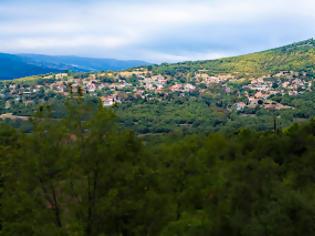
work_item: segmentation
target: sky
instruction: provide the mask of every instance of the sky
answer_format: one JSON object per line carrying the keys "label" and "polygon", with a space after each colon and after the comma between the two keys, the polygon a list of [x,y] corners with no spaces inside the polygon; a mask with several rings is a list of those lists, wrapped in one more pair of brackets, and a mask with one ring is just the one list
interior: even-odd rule
{"label": "sky", "polygon": [[15,53],[34,53],[56,55],[73,55],[104,58],[131,59],[143,60],[154,63],[212,59],[243,54],[280,46],[315,37],[315,0],[309,0],[146,0],[0,0],[0,52]]}

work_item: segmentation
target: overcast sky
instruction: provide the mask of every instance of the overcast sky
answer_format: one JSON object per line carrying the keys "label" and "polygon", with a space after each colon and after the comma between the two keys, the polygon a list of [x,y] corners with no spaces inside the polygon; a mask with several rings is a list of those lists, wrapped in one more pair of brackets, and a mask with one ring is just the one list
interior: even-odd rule
{"label": "overcast sky", "polygon": [[75,55],[107,58],[130,59],[139,59],[151,62],[170,62],[201,59],[210,59],[246,53],[270,48],[310,38],[315,36],[315,0],[102,0],[0,0],[0,51],[14,53],[37,53],[57,55]]}

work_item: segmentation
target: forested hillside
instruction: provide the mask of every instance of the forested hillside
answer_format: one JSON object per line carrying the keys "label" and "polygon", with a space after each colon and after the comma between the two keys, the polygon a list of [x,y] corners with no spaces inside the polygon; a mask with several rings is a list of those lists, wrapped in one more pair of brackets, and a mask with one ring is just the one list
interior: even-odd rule
{"label": "forested hillside", "polygon": [[80,100],[66,102],[68,108],[65,118],[60,120],[52,119],[50,107],[41,107],[39,112],[32,121],[33,133],[24,134],[15,129],[1,125],[0,131],[1,203],[1,235],[53,235],[219,235],[315,235],[315,230],[315,155],[315,120],[301,125],[294,125],[284,130],[275,130],[271,132],[256,132],[244,129],[229,135],[220,134],[179,136],[175,134],[145,141],[119,125],[116,115],[108,108],[99,107],[95,113]]}
{"label": "forested hillside", "polygon": [[161,66],[157,66],[153,69],[160,73],[170,73],[171,71],[184,72],[191,72],[203,69],[215,74],[220,73],[234,73],[244,75],[249,74],[250,76],[271,73],[275,73],[281,71],[314,71],[315,59],[315,39],[311,39],[271,50],[269,50],[236,57],[232,57],[209,61],[186,62],[175,64],[165,64]]}

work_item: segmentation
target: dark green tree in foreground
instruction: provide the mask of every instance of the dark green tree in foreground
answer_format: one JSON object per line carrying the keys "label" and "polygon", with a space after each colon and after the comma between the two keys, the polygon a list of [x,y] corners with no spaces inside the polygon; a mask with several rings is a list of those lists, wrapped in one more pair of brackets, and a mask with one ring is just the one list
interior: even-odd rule
{"label": "dark green tree in foreground", "polygon": [[54,119],[48,107],[43,107],[33,119],[32,133],[24,134],[15,129],[5,126],[0,126],[0,153],[1,235],[85,235],[89,236],[108,235],[216,235],[315,235],[315,120],[302,125],[295,125],[285,130],[267,133],[242,130],[232,135],[221,134],[181,136],[174,134],[150,140],[141,140],[130,131],[120,127],[119,120],[111,110],[100,107],[95,112],[79,98],[68,102],[67,116],[63,119]]}

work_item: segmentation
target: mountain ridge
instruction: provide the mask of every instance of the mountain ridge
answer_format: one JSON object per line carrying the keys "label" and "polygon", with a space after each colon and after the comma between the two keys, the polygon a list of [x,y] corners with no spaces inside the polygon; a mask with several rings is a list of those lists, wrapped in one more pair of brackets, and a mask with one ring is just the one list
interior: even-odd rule
{"label": "mountain ridge", "polygon": [[168,74],[192,72],[199,70],[207,70],[209,74],[230,73],[236,73],[244,75],[257,75],[269,73],[275,73],[281,71],[314,71],[315,67],[315,41],[312,37],[311,39],[306,40],[267,50],[242,55],[211,60],[205,60],[189,61],[169,64],[165,63],[158,65],[152,65],[144,61],[132,60],[122,60],[103,58],[91,58],[76,56],[54,56],[38,54],[14,54],[0,53],[0,80],[7,80],[29,76],[50,73],[56,73],[66,71],[80,72],[103,71],[113,70],[114,71],[125,70],[141,66],[152,66],[152,70],[157,73]]}
{"label": "mountain ridge", "polygon": [[10,80],[23,77],[34,75],[44,74],[49,73],[55,73],[67,71],[80,72],[103,71],[114,70],[112,71],[123,70],[135,67],[149,65],[150,63],[142,61],[136,60],[123,60],[104,58],[94,58],[74,56],[54,56],[39,54],[18,54],[0,53],[0,80]]}

